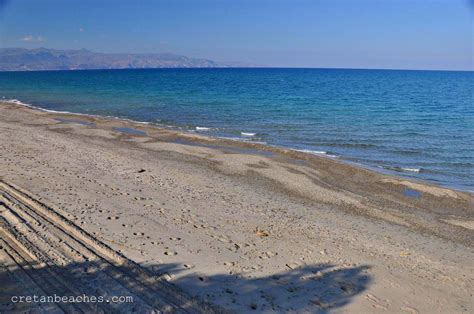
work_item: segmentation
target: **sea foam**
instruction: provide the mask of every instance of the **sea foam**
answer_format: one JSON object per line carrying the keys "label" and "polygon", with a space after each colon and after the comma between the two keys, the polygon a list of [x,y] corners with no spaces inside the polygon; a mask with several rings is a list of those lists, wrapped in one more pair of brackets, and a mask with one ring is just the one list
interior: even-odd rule
{"label": "sea foam", "polygon": [[419,173],[421,170],[421,168],[401,168],[402,171],[410,172],[414,172]]}
{"label": "sea foam", "polygon": [[323,155],[327,157],[336,158],[337,156],[329,153],[325,151],[320,151],[305,149],[296,149],[295,151],[311,154],[316,155]]}
{"label": "sea foam", "polygon": [[241,131],[241,135],[245,137],[252,137],[256,135],[256,133],[242,132]]}

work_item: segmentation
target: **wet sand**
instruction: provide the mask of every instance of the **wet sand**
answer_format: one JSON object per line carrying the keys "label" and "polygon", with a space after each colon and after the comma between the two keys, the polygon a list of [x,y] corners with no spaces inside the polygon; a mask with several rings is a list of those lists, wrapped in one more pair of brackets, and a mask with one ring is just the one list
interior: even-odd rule
{"label": "wet sand", "polygon": [[[240,312],[337,312],[366,313],[370,312],[445,313],[471,312],[474,308],[472,295],[474,274],[474,206],[472,194],[378,173],[332,159],[255,144],[208,138],[200,135],[180,133],[122,120],[43,112],[13,104],[0,104],[0,175],[5,183],[20,187],[42,202],[46,202],[64,213],[64,217],[118,254],[159,278],[163,278],[189,299]],[[62,272],[71,272],[78,260],[50,256],[44,268],[62,268]],[[15,274],[15,266],[3,266],[1,274]],[[3,294],[0,306],[8,307]],[[48,251],[46,244],[36,251]],[[86,289],[78,284],[76,290]]]}

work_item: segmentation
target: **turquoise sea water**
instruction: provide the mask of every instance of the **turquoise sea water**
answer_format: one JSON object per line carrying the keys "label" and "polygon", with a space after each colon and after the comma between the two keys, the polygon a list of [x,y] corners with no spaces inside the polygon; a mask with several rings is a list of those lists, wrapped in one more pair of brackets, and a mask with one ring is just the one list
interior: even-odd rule
{"label": "turquoise sea water", "polygon": [[302,150],[358,163],[369,167],[464,190],[474,191],[474,133],[473,72],[312,69],[153,69],[147,70],[107,70],[40,72],[0,72],[0,97],[18,100],[44,109],[121,117],[205,134],[260,142]]}

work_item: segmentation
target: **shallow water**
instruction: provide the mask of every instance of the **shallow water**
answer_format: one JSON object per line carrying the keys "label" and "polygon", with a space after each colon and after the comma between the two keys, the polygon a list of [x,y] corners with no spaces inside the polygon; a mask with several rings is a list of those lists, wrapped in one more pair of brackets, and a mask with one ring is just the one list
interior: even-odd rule
{"label": "shallow water", "polygon": [[147,122],[208,135],[233,138],[304,150],[322,155],[329,155],[399,175],[426,180],[442,185],[474,191],[474,107],[472,95],[474,73],[468,72],[310,69],[156,69],[152,70],[110,70],[0,73],[0,96],[52,110],[112,116]]}
{"label": "shallow water", "polygon": [[77,119],[58,118],[57,118],[54,120],[56,120],[63,123],[67,123],[78,124],[86,126],[95,126],[95,123],[90,122]]}
{"label": "shallow water", "polygon": [[147,135],[146,132],[132,128],[124,127],[114,127],[113,130],[116,131],[124,133],[131,135],[136,135],[145,136]]}
{"label": "shallow water", "polygon": [[401,192],[402,194],[403,195],[407,197],[418,198],[420,198],[422,195],[422,193],[418,191],[411,189],[405,189]]}

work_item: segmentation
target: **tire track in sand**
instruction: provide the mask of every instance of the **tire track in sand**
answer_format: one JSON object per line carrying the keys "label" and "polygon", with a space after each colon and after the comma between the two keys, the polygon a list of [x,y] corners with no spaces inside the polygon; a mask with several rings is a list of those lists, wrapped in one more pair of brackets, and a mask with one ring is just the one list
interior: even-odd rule
{"label": "tire track in sand", "polygon": [[[41,312],[46,311],[53,313],[71,312],[78,313],[134,312],[147,313],[215,313],[220,311],[187,295],[182,291],[162,278],[154,276],[134,262],[109,247],[66,218],[65,212],[41,202],[28,192],[12,184],[0,180],[0,278],[4,278],[0,295],[0,311],[35,310]],[[69,296],[92,295],[108,297],[113,296],[133,296],[133,303],[20,303],[13,304],[8,300],[14,294],[47,296],[52,295]]]}

